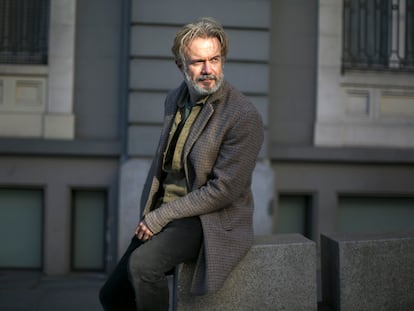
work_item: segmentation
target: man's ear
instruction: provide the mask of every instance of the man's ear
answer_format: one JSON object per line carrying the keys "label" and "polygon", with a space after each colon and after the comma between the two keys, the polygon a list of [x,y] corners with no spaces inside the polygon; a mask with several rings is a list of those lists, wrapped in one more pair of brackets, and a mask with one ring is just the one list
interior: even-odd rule
{"label": "man's ear", "polygon": [[176,66],[181,70],[183,70],[183,65],[181,60],[175,60]]}

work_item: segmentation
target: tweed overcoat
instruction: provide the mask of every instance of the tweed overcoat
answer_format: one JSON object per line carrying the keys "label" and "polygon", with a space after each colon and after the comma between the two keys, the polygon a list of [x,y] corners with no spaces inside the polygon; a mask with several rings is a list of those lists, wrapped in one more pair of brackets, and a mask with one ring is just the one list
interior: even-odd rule
{"label": "tweed overcoat", "polygon": [[168,94],[165,101],[165,117],[158,147],[146,181],[141,199],[141,212],[148,227],[155,234],[160,232],[165,225],[176,219],[194,216],[200,216],[204,237],[203,244],[195,267],[191,289],[193,294],[206,294],[220,289],[228,275],[250,248],[253,240],[252,218],[253,214],[253,199],[251,189],[252,174],[263,139],[263,126],[262,119],[252,103],[242,94],[228,83],[224,81],[220,89],[209,97],[193,124],[183,150],[183,164],[187,185],[190,192],[185,196],[161,206],[154,210],[150,209],[160,187],[160,180],[162,172],[162,158],[177,108],[177,101],[186,87],[185,83]]}

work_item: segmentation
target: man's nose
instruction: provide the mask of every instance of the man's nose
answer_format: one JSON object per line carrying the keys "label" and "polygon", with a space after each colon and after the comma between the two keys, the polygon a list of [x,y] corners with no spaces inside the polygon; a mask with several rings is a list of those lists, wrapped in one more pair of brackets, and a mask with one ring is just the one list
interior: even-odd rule
{"label": "man's nose", "polygon": [[205,61],[203,64],[203,69],[202,67],[203,73],[204,74],[210,74],[211,72],[211,63],[209,61]]}

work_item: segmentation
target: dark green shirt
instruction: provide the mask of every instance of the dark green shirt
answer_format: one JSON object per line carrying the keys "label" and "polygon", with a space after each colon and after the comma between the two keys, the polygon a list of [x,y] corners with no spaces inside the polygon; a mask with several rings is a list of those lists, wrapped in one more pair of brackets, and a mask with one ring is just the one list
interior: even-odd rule
{"label": "dark green shirt", "polygon": [[195,103],[191,103],[188,93],[183,95],[181,101],[177,105],[177,111],[169,136],[167,146],[163,155],[163,170],[165,174],[165,177],[163,181],[163,193],[162,203],[167,203],[187,194],[189,190],[187,186],[183,165],[183,158],[182,154],[184,146],[190,132],[191,128],[203,106],[207,100],[208,96]]}

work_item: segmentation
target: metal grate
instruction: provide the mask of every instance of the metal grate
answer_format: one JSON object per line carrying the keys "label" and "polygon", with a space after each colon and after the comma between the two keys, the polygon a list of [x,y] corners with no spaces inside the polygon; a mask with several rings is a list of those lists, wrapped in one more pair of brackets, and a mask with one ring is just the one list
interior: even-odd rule
{"label": "metal grate", "polygon": [[402,70],[414,71],[414,0],[344,0],[343,23],[343,69],[355,69]]}
{"label": "metal grate", "polygon": [[48,48],[49,12],[50,0],[0,0],[0,63],[7,64],[47,64]]}

